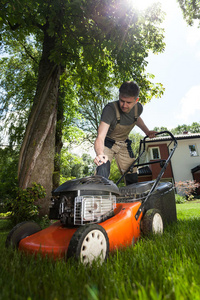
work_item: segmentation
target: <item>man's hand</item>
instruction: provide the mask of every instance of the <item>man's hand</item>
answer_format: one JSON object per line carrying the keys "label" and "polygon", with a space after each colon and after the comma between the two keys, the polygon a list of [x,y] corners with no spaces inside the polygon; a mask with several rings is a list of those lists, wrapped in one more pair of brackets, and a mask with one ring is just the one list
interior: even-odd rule
{"label": "man's hand", "polygon": [[99,155],[95,157],[94,162],[97,166],[103,165],[102,164],[107,162],[108,160],[108,156],[103,154],[104,155]]}
{"label": "man's hand", "polygon": [[149,130],[147,134],[148,137],[150,138],[154,138],[156,135],[157,131]]}

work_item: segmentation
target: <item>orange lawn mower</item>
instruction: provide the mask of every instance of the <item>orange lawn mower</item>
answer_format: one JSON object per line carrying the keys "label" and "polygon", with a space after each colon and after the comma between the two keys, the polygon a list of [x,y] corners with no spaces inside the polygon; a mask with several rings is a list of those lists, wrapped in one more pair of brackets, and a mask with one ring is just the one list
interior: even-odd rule
{"label": "orange lawn mower", "polygon": [[[140,158],[145,151],[146,140],[147,136],[140,142],[139,156],[135,161],[123,175],[116,184],[109,180],[101,176],[91,176],[66,182],[53,191],[52,203],[50,210],[49,218],[56,221],[47,228],[42,230],[37,223],[29,221],[18,224],[11,230],[7,237],[6,246],[11,246],[27,253],[34,254],[39,253],[44,256],[48,255],[54,258],[67,258],[74,257],[84,263],[90,263],[97,258],[103,261],[107,259],[108,253],[120,248],[130,246],[135,244],[142,234],[157,233],[162,234],[165,226],[177,220],[174,188],[172,182],[159,182],[166,169],[177,146],[177,142],[174,136],[168,131],[163,131],[156,134],[168,134],[173,145],[173,149],[169,151],[169,157],[165,160],[161,159],[144,163],[139,163]],[[118,185],[125,175],[136,167],[138,168],[158,162],[161,166],[161,170],[156,180],[135,183],[122,187],[118,188]]]}

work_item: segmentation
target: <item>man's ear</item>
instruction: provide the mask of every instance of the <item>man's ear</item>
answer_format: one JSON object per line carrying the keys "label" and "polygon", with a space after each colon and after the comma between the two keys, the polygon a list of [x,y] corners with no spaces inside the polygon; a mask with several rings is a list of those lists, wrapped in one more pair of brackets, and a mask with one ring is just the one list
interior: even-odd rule
{"label": "man's ear", "polygon": [[139,100],[139,96],[136,100],[136,104]]}

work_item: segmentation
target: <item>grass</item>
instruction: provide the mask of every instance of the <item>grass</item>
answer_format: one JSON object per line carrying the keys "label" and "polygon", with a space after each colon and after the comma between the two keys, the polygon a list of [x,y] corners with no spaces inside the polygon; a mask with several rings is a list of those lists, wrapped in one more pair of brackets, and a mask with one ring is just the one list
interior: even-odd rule
{"label": "grass", "polygon": [[192,201],[188,201],[183,204],[185,205],[179,204],[177,206],[177,210],[178,218],[180,219],[184,219],[193,218],[194,216],[198,217],[199,216],[200,218],[200,200],[196,200]]}
{"label": "grass", "polygon": [[7,234],[9,231],[9,224],[8,220],[0,220],[0,247],[1,251],[0,260],[0,284],[1,288],[0,299],[32,300],[43,299],[41,300],[79,299],[96,300],[100,299],[105,300],[111,299],[115,300],[119,299],[123,300],[134,299],[143,300],[166,299],[199,299],[200,291],[200,257],[199,253],[200,245],[200,203],[196,202],[189,202],[177,205],[178,222],[169,226],[162,236],[152,236],[143,238],[133,247],[118,251],[110,256],[106,263],[100,266],[96,262],[91,266],[84,266],[72,260],[66,262],[62,260],[55,261],[45,258],[28,256],[24,255],[17,251],[6,249],[4,245]]}

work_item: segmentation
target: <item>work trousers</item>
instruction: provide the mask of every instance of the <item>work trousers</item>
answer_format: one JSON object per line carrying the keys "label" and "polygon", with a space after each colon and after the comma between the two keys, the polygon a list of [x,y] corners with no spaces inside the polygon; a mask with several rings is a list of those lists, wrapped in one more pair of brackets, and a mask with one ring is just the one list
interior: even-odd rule
{"label": "work trousers", "polygon": [[[116,141],[112,146],[111,148],[105,147],[104,150],[104,154],[108,156],[108,160],[109,160],[107,163],[97,167],[97,175],[100,175],[105,177],[108,178],[110,174],[110,162],[111,164],[113,158],[115,158],[118,167],[121,174],[123,175],[134,161],[133,153],[131,148],[130,148],[126,142]],[[127,185],[132,183],[137,182],[137,168],[134,168],[132,172],[134,173],[129,173],[125,176],[126,182]]]}

